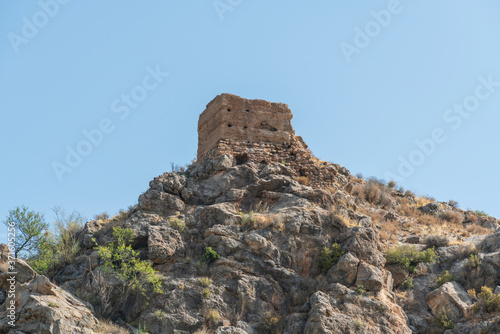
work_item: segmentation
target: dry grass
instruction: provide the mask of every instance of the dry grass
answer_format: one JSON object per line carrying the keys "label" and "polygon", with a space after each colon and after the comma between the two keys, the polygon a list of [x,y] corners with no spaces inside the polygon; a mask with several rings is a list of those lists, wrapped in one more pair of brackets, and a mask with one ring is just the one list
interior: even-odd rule
{"label": "dry grass", "polygon": [[387,209],[391,208],[393,203],[392,198],[390,195],[390,190],[385,184],[380,181],[373,179],[369,179],[366,183],[362,184],[358,184],[353,187],[351,191],[351,195],[355,196],[372,204],[381,206],[383,208]]}
{"label": "dry grass", "polygon": [[278,214],[269,214],[255,213],[252,211],[247,214],[239,213],[242,217],[242,223],[243,227],[250,229],[257,230],[263,230],[269,228],[276,231],[284,231],[285,225],[282,216]]}
{"label": "dry grass", "polygon": [[97,330],[96,334],[129,334],[128,330],[115,324],[110,321],[106,320],[102,320],[104,321],[100,321]]}
{"label": "dry grass", "polygon": [[445,211],[442,215],[442,219],[443,219],[449,222],[454,225],[461,225],[464,221],[464,217],[460,212],[452,211]]}
{"label": "dry grass", "polygon": [[310,181],[310,177],[302,176],[297,176],[299,177],[295,177],[295,181],[296,181],[301,184],[307,186],[309,185]]}
{"label": "dry grass", "polygon": [[466,227],[466,231],[471,235],[482,235],[491,233],[492,232],[488,229],[483,227],[476,224],[472,224]]}
{"label": "dry grass", "polygon": [[346,226],[351,227],[359,226],[359,222],[343,216],[342,215],[334,214],[333,216],[334,224],[338,224],[337,223],[348,225]]}

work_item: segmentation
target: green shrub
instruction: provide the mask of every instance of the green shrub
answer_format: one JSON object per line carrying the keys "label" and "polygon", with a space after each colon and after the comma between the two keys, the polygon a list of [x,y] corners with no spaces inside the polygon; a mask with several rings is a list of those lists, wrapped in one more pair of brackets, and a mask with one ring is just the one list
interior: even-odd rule
{"label": "green shrub", "polygon": [[77,238],[77,234],[82,230],[84,218],[76,211],[67,216],[64,211],[56,207],[54,210],[56,216],[54,224],[54,233],[47,231],[42,239],[37,242],[37,251],[32,254],[27,260],[31,267],[40,274],[51,276],[59,269],[75,261],[74,260],[80,252],[80,247]]}
{"label": "green shrub", "polygon": [[137,334],[149,334],[149,332],[147,332],[146,326],[145,324],[143,328],[139,322],[139,328],[138,326]]}
{"label": "green shrub", "polygon": [[436,235],[430,235],[425,238],[424,243],[425,243],[427,247],[443,247],[448,245],[449,243],[449,241],[447,237],[446,236]]}
{"label": "green shrub", "polygon": [[445,311],[443,310],[440,315],[435,317],[434,320],[435,325],[440,328],[444,330],[452,329],[455,327],[455,323],[450,319],[448,317]]}
{"label": "green shrub", "polygon": [[476,209],[475,214],[478,216],[482,216],[486,217],[489,215],[483,211],[477,210]]}
{"label": "green shrub", "polygon": [[449,271],[445,271],[445,273],[441,276],[438,278],[437,283],[438,287],[439,287],[448,282],[455,281],[456,281],[456,279],[455,275],[450,274]]}
{"label": "green shrub", "polygon": [[385,256],[388,264],[399,264],[401,265],[410,272],[416,272],[416,266],[420,263],[431,263],[435,262],[438,257],[433,248],[428,249],[423,251],[419,251],[414,245],[402,245],[390,249],[386,251]]}
{"label": "green shrub", "polygon": [[367,296],[370,294],[365,290],[363,285],[358,285],[355,291],[358,296]]}
{"label": "green shrub", "polygon": [[469,269],[473,269],[478,268],[481,266],[481,262],[477,254],[471,254],[465,264]]}
{"label": "green shrub", "polygon": [[389,181],[388,183],[388,187],[392,189],[396,187],[396,182],[394,181]]}
{"label": "green shrub", "polygon": [[[101,316],[108,316],[111,306],[110,299],[115,289],[120,289],[123,301],[127,300],[127,296],[131,293],[139,293],[147,298],[146,293],[146,283],[152,287],[155,293],[162,293],[161,281],[157,274],[158,272],[154,270],[151,263],[140,259],[139,252],[134,250],[131,245],[134,238],[132,229],[128,228],[115,227],[113,230],[113,240],[109,245],[96,247],[100,257],[104,264],[99,268],[99,272],[95,271],[90,272],[98,287],[97,289],[101,305]],[[110,286],[108,283],[111,278],[117,279],[121,284]]]}
{"label": "green shrub", "polygon": [[284,325],[284,323],[283,319],[277,316],[272,315],[271,313],[267,313],[265,317],[261,318],[260,324],[258,325],[257,330],[259,334],[278,334],[282,333]]}
{"label": "green shrub", "polygon": [[210,296],[210,290],[209,288],[205,288],[203,291],[203,295],[205,299],[208,299]]}
{"label": "green shrub", "polygon": [[153,311],[153,316],[159,320],[161,321],[162,320],[166,318],[167,316],[167,314],[161,310],[159,309],[157,309],[154,313]]}
{"label": "green shrub", "polygon": [[334,243],[330,248],[326,247],[323,248],[320,253],[318,261],[318,265],[322,272],[326,273],[332,266],[336,264],[341,256],[345,253],[341,248],[340,244]]}
{"label": "green shrub", "polygon": [[492,289],[488,287],[484,286],[481,288],[481,292],[477,295],[478,299],[484,301],[488,301],[493,295]]}
{"label": "green shrub", "polygon": [[211,279],[207,277],[202,277],[198,279],[199,283],[203,286],[208,287],[213,283],[212,279]]}
{"label": "green shrub", "polygon": [[401,284],[404,289],[413,289],[414,287],[414,282],[412,277],[410,277]]}
{"label": "green shrub", "polygon": [[220,320],[220,314],[217,310],[211,309],[209,309],[205,317],[205,318],[210,324],[214,324]]}
{"label": "green shrub", "polygon": [[241,223],[243,227],[250,227],[255,225],[256,223],[256,218],[254,217],[254,213],[255,212],[251,211],[247,214],[241,214],[242,216],[242,221]]}
{"label": "green shrub", "polygon": [[500,312],[500,295],[494,295],[491,288],[483,286],[480,293],[477,294],[478,302],[473,305],[472,310],[476,313],[483,310],[489,313],[496,313]]}
{"label": "green shrub", "polygon": [[486,303],[486,308],[487,312],[493,313],[496,312],[496,313],[500,312],[500,295],[495,295],[495,296],[489,299]]}
{"label": "green shrub", "polygon": [[221,257],[220,256],[220,255],[210,247],[206,247],[205,249],[205,253],[202,258],[202,262],[205,263],[210,264],[214,262]]}
{"label": "green shrub", "polygon": [[181,233],[185,230],[186,226],[185,222],[180,219],[176,218],[171,218],[169,222],[170,226],[175,229]]}

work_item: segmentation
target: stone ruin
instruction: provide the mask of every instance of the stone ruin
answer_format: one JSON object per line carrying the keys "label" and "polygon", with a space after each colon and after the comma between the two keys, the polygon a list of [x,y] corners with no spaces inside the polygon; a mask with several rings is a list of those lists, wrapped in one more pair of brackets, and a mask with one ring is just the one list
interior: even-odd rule
{"label": "stone ruin", "polygon": [[210,102],[199,118],[198,129],[198,145],[197,162],[202,163],[208,159],[214,159],[224,154],[228,154],[234,157],[236,164],[242,164],[248,161],[253,161],[257,163],[266,163],[275,162],[282,163],[290,167],[296,172],[298,177],[304,177],[307,183],[312,186],[326,188],[339,181],[338,173],[348,174],[347,170],[337,165],[321,161],[314,157],[307,145],[300,136],[296,136],[291,123],[293,116],[291,111],[287,105],[282,103],[273,103],[263,100],[249,100],[230,94],[221,94]]}

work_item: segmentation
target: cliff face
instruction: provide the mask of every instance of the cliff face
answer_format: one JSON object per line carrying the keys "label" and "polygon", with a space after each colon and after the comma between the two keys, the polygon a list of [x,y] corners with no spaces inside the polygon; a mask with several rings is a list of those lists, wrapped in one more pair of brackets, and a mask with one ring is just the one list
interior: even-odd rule
{"label": "cliff face", "polygon": [[[78,236],[82,250],[76,262],[64,268],[52,278],[63,289],[94,306],[97,286],[90,271],[99,272],[102,265],[94,248],[94,239],[100,244],[110,243],[112,227],[120,226],[132,229],[135,237],[133,247],[160,272],[164,293],[140,295],[122,295],[117,288],[111,299],[114,308],[113,319],[126,326],[146,325],[148,333],[236,333],[240,334],[269,333],[439,333],[452,326],[451,333],[497,332],[498,315],[493,295],[487,298],[477,297],[483,286],[495,289],[500,277],[500,233],[496,233],[499,221],[482,213],[459,210],[454,203],[442,203],[415,195],[376,180],[364,180],[354,177],[344,167],[315,159],[297,136],[292,138],[292,149],[277,142],[251,143],[222,138],[198,161],[183,171],[162,174],[150,182],[149,189],[139,197],[138,204],[124,216],[105,221],[90,221]],[[22,308],[18,331],[31,334],[32,319],[42,319],[43,315]],[[94,317],[88,316],[80,325],[90,331],[97,331]],[[301,148],[304,159],[291,155],[294,139]],[[23,300],[38,297],[41,293],[26,287]],[[221,257],[202,261],[209,247]],[[232,104],[231,112],[247,108],[246,102],[237,108]],[[108,286],[118,285],[116,280],[109,279]],[[52,313],[55,307],[41,303]],[[50,328],[45,333],[64,333]],[[8,327],[0,322],[0,332]]]}

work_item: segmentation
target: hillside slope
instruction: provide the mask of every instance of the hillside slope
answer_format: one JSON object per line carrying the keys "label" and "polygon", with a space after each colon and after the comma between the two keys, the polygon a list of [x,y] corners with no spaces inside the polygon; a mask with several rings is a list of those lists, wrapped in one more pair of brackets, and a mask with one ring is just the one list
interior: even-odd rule
{"label": "hillside slope", "polygon": [[[328,170],[335,180],[327,190],[308,186],[308,179],[282,163],[238,162],[232,155],[226,154],[198,164],[194,163],[185,170],[164,174],[151,181],[149,189],[139,197],[137,205],[124,215],[112,219],[88,222],[78,236],[82,250],[74,263],[61,269],[52,279],[58,286],[74,295],[88,307],[98,309],[100,301],[96,299],[98,286],[91,272],[99,272],[102,264],[94,247],[96,242],[103,245],[110,242],[113,228],[119,226],[132,229],[135,236],[133,246],[143,258],[150,260],[161,275],[163,294],[124,294],[117,288],[111,296],[112,319],[126,327],[146,326],[149,333],[179,334],[184,333],[287,333],[440,333],[450,327],[449,333],[499,333],[500,298],[488,294],[486,287],[499,294],[500,244],[499,221],[480,212],[465,211],[455,208],[455,203],[441,203],[393,188],[377,180],[361,180],[339,165],[317,161],[318,168]],[[33,318],[40,320],[58,308],[42,302],[47,291],[25,288],[20,303],[38,298],[44,311],[35,311],[26,304],[19,308],[18,333],[32,333]],[[82,333],[97,331],[96,320],[91,316],[80,323]],[[8,334],[9,328],[4,321],[0,326],[0,332]],[[64,333],[45,326],[43,333]],[[221,256],[207,257],[207,247]],[[111,278],[106,284],[113,286],[119,283]]]}

